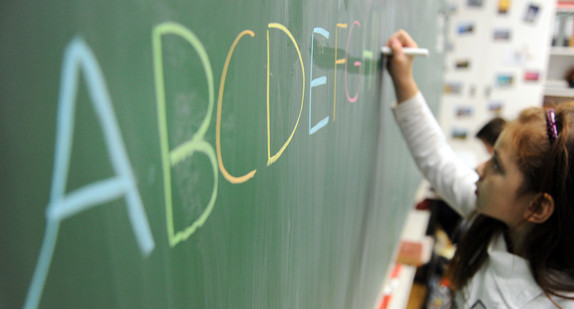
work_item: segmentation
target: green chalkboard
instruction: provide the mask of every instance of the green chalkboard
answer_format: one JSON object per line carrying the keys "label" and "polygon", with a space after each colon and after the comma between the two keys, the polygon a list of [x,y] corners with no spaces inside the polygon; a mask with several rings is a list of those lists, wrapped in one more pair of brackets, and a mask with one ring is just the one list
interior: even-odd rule
{"label": "green chalkboard", "polygon": [[442,54],[435,51],[437,19],[443,6],[437,1],[275,1],[149,0],[117,1],[35,1],[19,0],[0,3],[0,308],[372,308],[376,303],[419,179],[388,109],[395,97],[378,50],[397,28],[407,29],[422,46],[431,48],[432,57],[418,60],[415,74],[434,109],[441,92]]}

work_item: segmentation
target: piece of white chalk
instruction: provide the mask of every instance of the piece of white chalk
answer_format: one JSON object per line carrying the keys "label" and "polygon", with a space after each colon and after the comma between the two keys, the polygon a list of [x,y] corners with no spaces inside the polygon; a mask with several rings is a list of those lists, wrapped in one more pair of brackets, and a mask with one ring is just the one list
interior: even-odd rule
{"label": "piece of white chalk", "polygon": [[[428,57],[429,55],[429,50],[424,48],[402,48],[403,52],[407,55],[412,56],[423,56]],[[385,55],[392,55],[393,53],[390,47],[386,46],[381,47],[381,52]]]}

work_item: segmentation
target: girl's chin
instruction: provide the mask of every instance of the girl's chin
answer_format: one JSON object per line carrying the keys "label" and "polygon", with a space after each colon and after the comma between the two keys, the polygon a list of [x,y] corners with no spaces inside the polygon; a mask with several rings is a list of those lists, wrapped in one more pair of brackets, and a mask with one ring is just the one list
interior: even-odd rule
{"label": "girl's chin", "polygon": [[484,215],[488,215],[481,206],[477,204],[475,207],[475,211],[479,214]]}

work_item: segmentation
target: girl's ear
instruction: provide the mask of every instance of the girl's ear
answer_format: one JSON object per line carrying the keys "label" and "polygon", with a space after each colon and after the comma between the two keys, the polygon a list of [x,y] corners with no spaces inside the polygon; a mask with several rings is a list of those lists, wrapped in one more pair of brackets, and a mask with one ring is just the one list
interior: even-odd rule
{"label": "girl's ear", "polygon": [[538,193],[535,197],[533,201],[525,213],[525,216],[528,221],[532,223],[539,224],[545,222],[553,214],[554,210],[554,201],[551,195],[547,193]]}

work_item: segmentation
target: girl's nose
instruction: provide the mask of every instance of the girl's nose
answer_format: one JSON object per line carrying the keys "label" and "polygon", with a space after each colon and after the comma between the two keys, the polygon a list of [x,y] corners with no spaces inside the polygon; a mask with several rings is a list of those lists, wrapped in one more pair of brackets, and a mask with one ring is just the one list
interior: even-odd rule
{"label": "girl's nose", "polygon": [[478,173],[479,177],[479,179],[483,179],[484,175],[484,172],[486,165],[488,161],[486,161],[476,167],[476,172]]}

